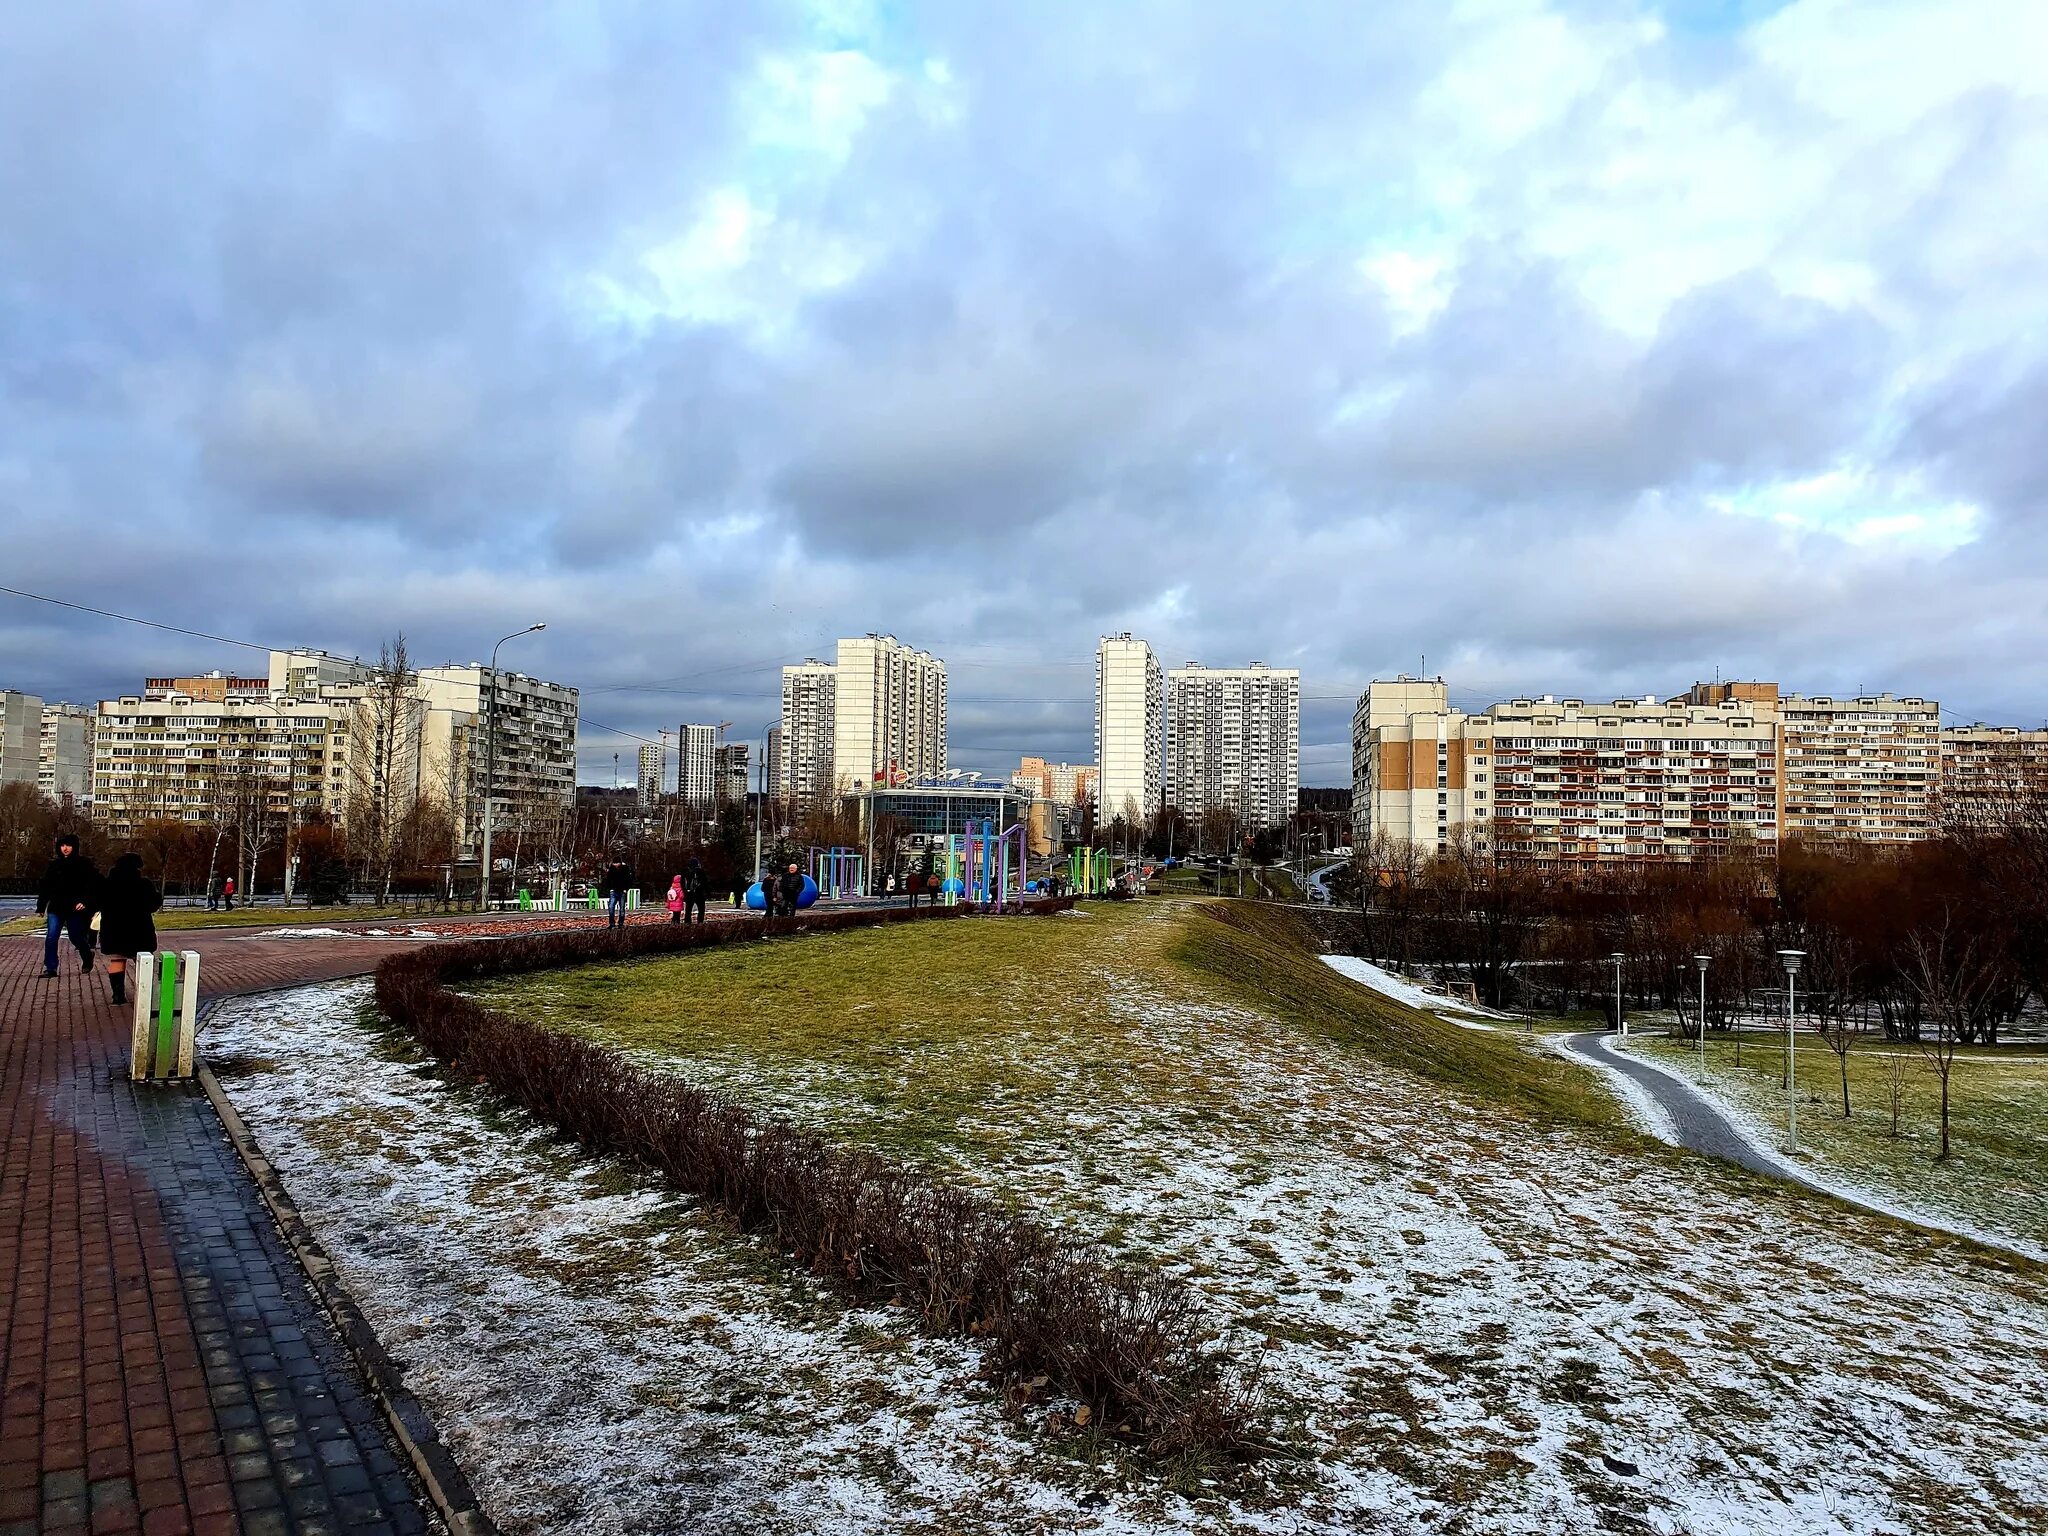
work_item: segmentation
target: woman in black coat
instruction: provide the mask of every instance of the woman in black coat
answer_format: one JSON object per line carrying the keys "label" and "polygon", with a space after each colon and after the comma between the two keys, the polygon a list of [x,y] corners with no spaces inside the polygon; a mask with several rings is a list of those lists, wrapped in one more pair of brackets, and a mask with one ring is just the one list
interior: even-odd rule
{"label": "woman in black coat", "polygon": [[142,952],[155,952],[158,943],[152,915],[163,906],[159,888],[143,876],[141,856],[131,852],[119,856],[100,888],[99,906],[101,917],[100,943],[106,957],[114,1003],[126,1003],[125,976],[126,963]]}

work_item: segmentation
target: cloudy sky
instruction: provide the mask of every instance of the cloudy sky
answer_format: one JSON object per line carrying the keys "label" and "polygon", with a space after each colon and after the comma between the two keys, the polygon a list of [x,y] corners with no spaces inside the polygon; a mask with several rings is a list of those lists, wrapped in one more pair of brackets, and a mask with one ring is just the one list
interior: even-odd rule
{"label": "cloudy sky", "polygon": [[[587,781],[664,723],[729,719],[754,736],[774,711],[778,668],[851,633],[887,629],[950,662],[956,764],[1007,769],[1021,751],[1087,757],[1096,637],[1131,628],[1164,659],[1300,666],[1308,698],[1304,782],[1346,782],[1349,701],[1368,679],[1424,663],[1470,705],[1521,692],[1665,693],[1712,674],[1938,695],[1953,717],[2039,725],[2048,715],[2048,9],[2040,0],[1480,0],[1467,4],[925,4],[349,5],[86,3],[12,8],[0,82],[0,583],[251,641],[366,653],[400,629],[424,659],[477,659],[501,633],[546,619],[505,661],[583,689]],[[133,689],[143,672],[247,666],[252,654],[0,596],[0,685],[82,699]]]}

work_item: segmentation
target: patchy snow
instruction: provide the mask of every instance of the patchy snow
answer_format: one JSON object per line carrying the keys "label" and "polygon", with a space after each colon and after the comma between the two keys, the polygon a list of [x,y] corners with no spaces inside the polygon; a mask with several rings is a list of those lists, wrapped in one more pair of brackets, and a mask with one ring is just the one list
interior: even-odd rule
{"label": "patchy snow", "polygon": [[[1566,1059],[1576,1068],[1598,1072],[1636,1126],[1667,1145],[1682,1147],[1684,1143],[1669,1113],[1642,1084],[1617,1068],[1572,1052],[1563,1036],[1543,1036],[1544,1047]],[[1599,1043],[1603,1054],[1612,1050],[1604,1037]],[[1765,1151],[1766,1158],[1775,1155]]]}
{"label": "patchy snow", "polygon": [[1320,957],[1325,964],[1344,976],[1392,999],[1425,1011],[1446,1016],[1447,1021],[1467,1028],[1488,1029],[1487,1025],[1471,1022],[1476,1018],[1510,1021],[1514,1016],[1474,1003],[1459,1002],[1439,992],[1432,992],[1359,957],[1326,954]]}
{"label": "patchy snow", "polygon": [[223,1004],[208,1032],[226,1087],[507,1531],[1152,1532],[1796,1533],[2029,1532],[2048,1526],[2048,1417],[2037,1366],[2048,1354],[2048,1282],[1708,1161],[1638,1157],[1610,1138],[1480,1110],[1337,1045],[1313,1027],[1220,1002],[1179,979],[1081,950],[1068,981],[1093,999],[1087,1023],[891,1040],[887,1065],[860,1077],[837,1061],[764,1063],[700,1043],[688,1072],[855,1140],[882,1133],[927,1082],[956,1082],[967,1048],[983,1068],[934,1160],[1122,1250],[1152,1256],[1202,1290],[1242,1353],[1259,1357],[1280,1425],[1309,1455],[1188,1498],[1115,1462],[1089,1463],[1010,1420],[975,1387],[972,1351],[918,1335],[888,1311],[850,1311],[682,1200],[633,1180],[444,1081],[365,1016],[361,982]]}
{"label": "patchy snow", "polygon": [[292,926],[269,929],[249,936],[256,938],[321,938],[325,939],[402,938],[436,938],[442,936],[432,930],[416,928],[385,929],[381,928],[355,929],[309,926]]}

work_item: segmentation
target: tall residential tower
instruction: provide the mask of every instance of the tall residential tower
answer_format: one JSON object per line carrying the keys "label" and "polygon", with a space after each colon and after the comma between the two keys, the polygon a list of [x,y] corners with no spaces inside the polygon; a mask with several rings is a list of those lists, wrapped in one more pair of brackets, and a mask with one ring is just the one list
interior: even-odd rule
{"label": "tall residential tower", "polygon": [[1244,668],[1208,668],[1192,661],[1167,676],[1168,763],[1167,800],[1188,815],[1197,815],[1212,806],[1226,807],[1252,827],[1284,825],[1295,811],[1299,788],[1300,675],[1298,670],[1270,668],[1256,661]]}
{"label": "tall residential tower", "polygon": [[1148,643],[1125,632],[1102,639],[1098,648],[1096,682],[1097,826],[1102,827],[1121,816],[1129,823],[1147,822],[1159,809],[1162,795],[1165,698],[1162,671]]}

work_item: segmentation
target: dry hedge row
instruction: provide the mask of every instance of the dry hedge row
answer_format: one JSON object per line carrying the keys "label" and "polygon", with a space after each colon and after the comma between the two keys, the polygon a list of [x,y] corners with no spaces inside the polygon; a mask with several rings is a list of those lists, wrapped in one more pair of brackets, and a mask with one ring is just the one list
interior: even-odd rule
{"label": "dry hedge row", "polygon": [[767,1234],[800,1262],[860,1296],[915,1306],[928,1330],[971,1337],[983,1347],[987,1375],[1020,1405],[1039,1391],[1071,1400],[1077,1420],[1163,1456],[1246,1457],[1262,1449],[1255,1390],[1246,1374],[1215,1347],[1194,1295],[1166,1276],[1116,1265],[1091,1246],[1009,1213],[988,1199],[860,1150],[839,1147],[668,1074],[639,1067],[610,1049],[517,1019],[450,990],[449,982],[749,940],[763,935],[952,919],[960,908],[913,913],[902,909],[810,915],[775,921],[556,933],[432,946],[384,961],[376,976],[376,998],[385,1015],[413,1030],[434,1057],[511,1099],[592,1151],[633,1160],[719,1207],[742,1228]]}

